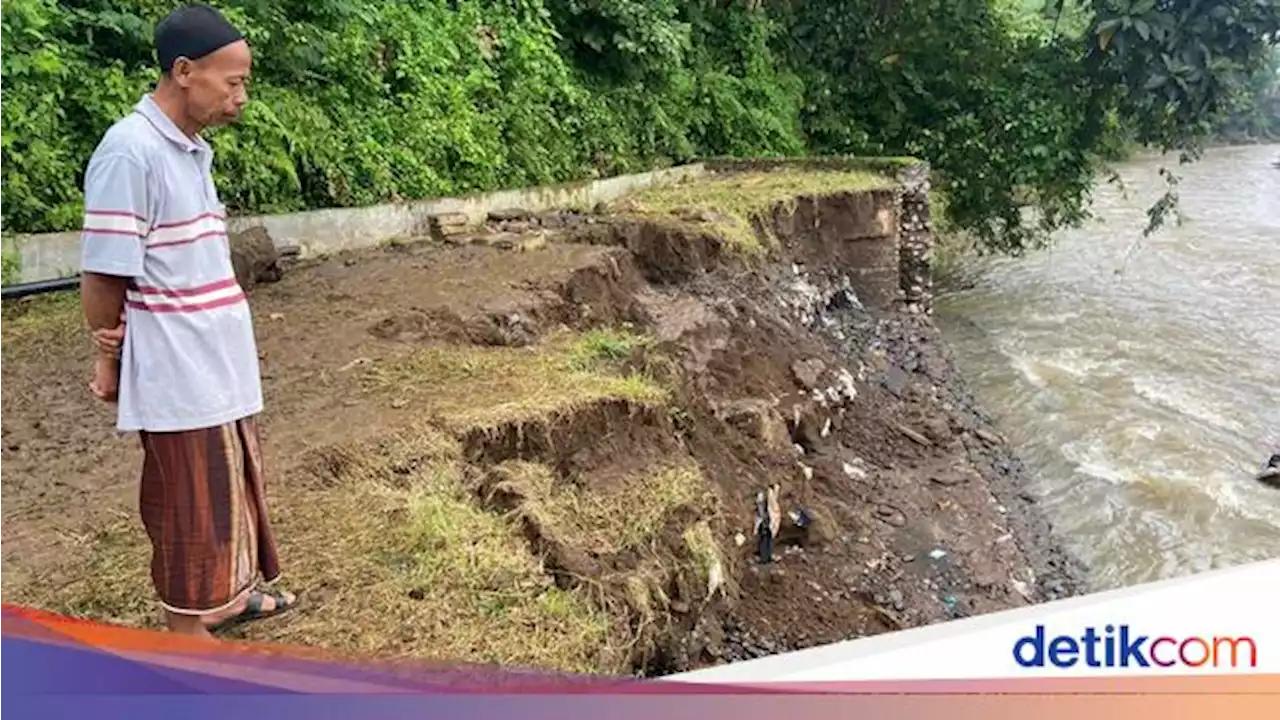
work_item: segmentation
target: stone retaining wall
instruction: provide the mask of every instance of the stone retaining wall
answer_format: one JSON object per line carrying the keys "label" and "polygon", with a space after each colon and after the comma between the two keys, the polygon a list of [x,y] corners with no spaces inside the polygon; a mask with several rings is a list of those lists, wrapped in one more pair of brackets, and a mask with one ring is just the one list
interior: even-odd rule
{"label": "stone retaining wall", "polygon": [[932,231],[929,199],[930,181],[926,166],[918,166],[905,169],[898,174],[897,202],[899,209],[899,222],[898,233],[900,254],[899,258],[900,282],[908,308],[911,312],[931,314],[933,297],[931,264],[934,236]]}

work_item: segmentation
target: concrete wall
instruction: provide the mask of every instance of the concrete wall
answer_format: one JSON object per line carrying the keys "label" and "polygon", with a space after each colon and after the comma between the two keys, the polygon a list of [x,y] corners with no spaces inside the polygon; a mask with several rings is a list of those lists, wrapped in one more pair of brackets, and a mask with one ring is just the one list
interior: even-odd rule
{"label": "concrete wall", "polygon": [[[589,208],[602,201],[608,201],[630,192],[657,185],[672,184],[702,176],[707,172],[702,164],[696,163],[657,171],[584,182],[354,208],[329,209],[277,215],[231,217],[226,221],[230,232],[241,232],[252,227],[265,227],[279,248],[297,247],[302,257],[376,245],[390,239],[427,235],[429,216],[450,213],[464,213],[472,223],[481,223],[489,212],[517,207],[533,212],[563,207]],[[18,252],[21,259],[21,282],[32,282],[74,275],[80,271],[80,233],[72,232],[5,237],[4,250]]]}

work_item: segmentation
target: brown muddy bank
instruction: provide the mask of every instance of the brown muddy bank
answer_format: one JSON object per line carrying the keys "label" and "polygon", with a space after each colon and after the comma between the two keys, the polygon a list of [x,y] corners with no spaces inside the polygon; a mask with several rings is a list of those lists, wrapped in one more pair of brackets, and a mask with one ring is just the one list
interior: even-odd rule
{"label": "brown muddy bank", "polygon": [[[371,655],[399,655],[597,672],[659,674],[998,610],[1077,593],[1083,578],[1023,489],[1023,471],[958,379],[927,314],[927,209],[882,177],[763,168],[714,182],[626,199],[611,208],[533,216],[513,210],[480,229],[436,227],[436,237],[302,263],[253,290],[268,409],[262,421],[287,580],[307,600],[297,613],[243,630],[247,639],[311,644]],[[88,354],[71,301],[38,299],[4,308],[4,600],[125,624],[153,627],[156,617],[146,589],[146,542],[134,514],[139,457],[134,439],[113,436],[109,413],[82,390]],[[773,563],[759,563],[753,531],[756,494],[777,483],[783,514]]]}

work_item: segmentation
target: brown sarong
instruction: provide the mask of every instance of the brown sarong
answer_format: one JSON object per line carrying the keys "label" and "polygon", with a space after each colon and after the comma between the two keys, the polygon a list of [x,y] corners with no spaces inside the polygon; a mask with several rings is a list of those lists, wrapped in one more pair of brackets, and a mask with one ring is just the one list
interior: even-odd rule
{"label": "brown sarong", "polygon": [[264,497],[263,466],[256,419],[251,417],[217,427],[178,432],[143,432],[139,433],[145,455],[140,494],[141,517],[153,547],[151,575],[163,606],[172,612],[191,615],[206,614],[226,608],[250,591],[260,578],[271,583],[279,576],[278,560]]}

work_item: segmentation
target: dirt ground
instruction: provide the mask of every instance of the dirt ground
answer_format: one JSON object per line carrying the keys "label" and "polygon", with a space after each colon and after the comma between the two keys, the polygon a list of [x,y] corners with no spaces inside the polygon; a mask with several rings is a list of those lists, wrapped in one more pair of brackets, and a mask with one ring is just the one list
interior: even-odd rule
{"label": "dirt ground", "polygon": [[[840,248],[781,236],[768,261],[745,261],[711,219],[677,223],[640,218],[570,213],[512,220],[484,236],[404,243],[307,262],[252,291],[267,407],[262,422],[272,511],[281,546],[285,585],[304,600],[295,612],[236,631],[234,637],[316,645],[347,651],[597,672],[659,674],[996,610],[1079,592],[1081,574],[1023,491],[1021,469],[967,395],[927,318],[863,309],[848,299]],[[3,599],[130,626],[156,626],[159,620],[147,576],[148,550],[135,506],[141,457],[136,438],[114,433],[111,408],[93,400],[85,387],[90,358],[75,295],[7,303],[3,319]],[[785,513],[773,563],[758,562],[753,531],[755,494],[777,482]],[[769,197],[765,213],[797,212]]]}

